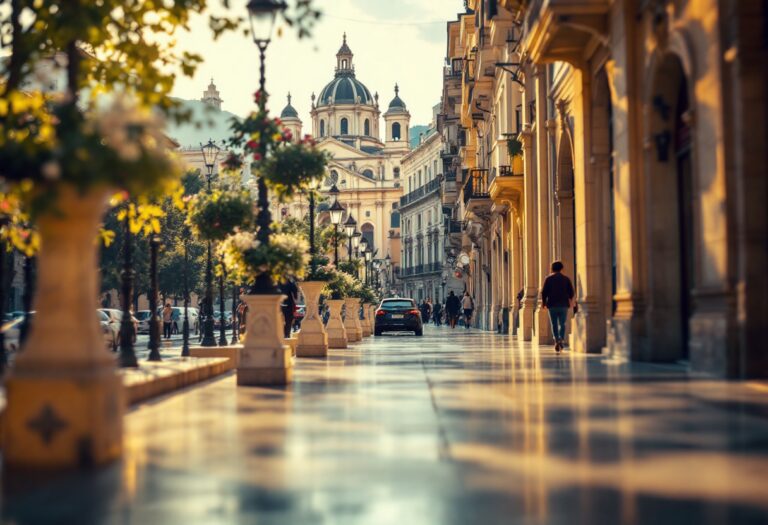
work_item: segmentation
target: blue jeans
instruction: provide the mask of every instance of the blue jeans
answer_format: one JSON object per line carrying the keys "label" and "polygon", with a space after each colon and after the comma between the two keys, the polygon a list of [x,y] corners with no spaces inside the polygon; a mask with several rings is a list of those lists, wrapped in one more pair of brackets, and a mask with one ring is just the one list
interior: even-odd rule
{"label": "blue jeans", "polygon": [[554,307],[548,309],[550,318],[553,336],[556,341],[561,341],[565,339],[566,329],[566,324],[568,311],[568,307]]}

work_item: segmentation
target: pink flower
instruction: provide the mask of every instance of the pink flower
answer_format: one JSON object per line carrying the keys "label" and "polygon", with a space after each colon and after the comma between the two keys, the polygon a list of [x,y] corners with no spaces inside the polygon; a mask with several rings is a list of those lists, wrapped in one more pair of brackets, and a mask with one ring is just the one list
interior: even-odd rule
{"label": "pink flower", "polygon": [[258,152],[257,152],[253,154],[253,160],[255,161],[259,161],[262,159],[262,155]]}
{"label": "pink flower", "polygon": [[259,145],[259,143],[257,141],[253,140],[249,140],[246,144],[247,147],[251,149],[256,149]]}

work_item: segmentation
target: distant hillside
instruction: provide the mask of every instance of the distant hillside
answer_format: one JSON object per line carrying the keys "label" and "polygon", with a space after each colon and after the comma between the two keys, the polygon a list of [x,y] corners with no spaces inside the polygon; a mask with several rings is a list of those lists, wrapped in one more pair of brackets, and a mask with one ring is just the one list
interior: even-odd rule
{"label": "distant hillside", "polygon": [[181,100],[182,106],[192,111],[192,122],[180,125],[169,122],[166,131],[169,136],[177,141],[183,148],[190,147],[198,147],[202,143],[206,143],[210,139],[218,141],[229,138],[231,134],[230,130],[231,120],[239,117],[227,111],[217,111],[201,101]]}
{"label": "distant hillside", "polygon": [[419,134],[424,133],[425,135],[430,128],[426,125],[417,125],[410,128],[410,146],[412,149],[416,148],[419,144]]}

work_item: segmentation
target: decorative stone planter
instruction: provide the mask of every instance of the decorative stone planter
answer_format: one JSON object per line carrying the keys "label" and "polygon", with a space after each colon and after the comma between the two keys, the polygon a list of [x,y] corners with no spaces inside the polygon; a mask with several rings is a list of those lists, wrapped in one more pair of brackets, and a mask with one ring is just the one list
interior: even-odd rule
{"label": "decorative stone planter", "polygon": [[347,334],[348,342],[356,342],[362,340],[363,332],[359,317],[360,298],[345,298],[346,314],[344,324]]}
{"label": "decorative stone planter", "polygon": [[279,294],[271,295],[244,295],[243,299],[249,308],[246,318],[246,332],[237,372],[237,384],[243,386],[272,385],[284,385],[291,382],[293,368],[291,348],[284,342],[281,306],[284,296]]}
{"label": "decorative stone planter", "polygon": [[360,321],[362,328],[363,334],[363,338],[372,336],[372,327],[370,321],[369,309],[367,303],[362,306],[362,313],[363,317]]}
{"label": "decorative stone planter", "polygon": [[326,357],[328,352],[328,336],[323,322],[319,314],[319,301],[321,293],[326,284],[324,281],[306,281],[299,284],[305,299],[305,316],[301,323],[301,328],[298,334],[298,341],[296,349],[296,353],[297,357]]}
{"label": "decorative stone planter", "polygon": [[336,300],[332,299],[328,301],[330,312],[329,320],[326,327],[328,338],[328,344],[330,349],[340,349],[347,348],[347,333],[341,315],[342,308],[344,304],[344,300],[340,299]]}
{"label": "decorative stone planter", "polygon": [[41,216],[37,223],[41,238],[41,250],[38,257],[37,291],[34,302],[35,318],[27,341],[15,362],[13,370],[7,381],[7,405],[3,419],[4,440],[3,455],[5,466],[13,468],[71,468],[103,463],[118,458],[122,451],[122,425],[125,403],[122,381],[116,370],[115,357],[105,346],[96,316],[99,279],[97,234],[107,202],[108,192],[105,187],[82,194],[70,187],[62,187],[54,202],[55,209]]}

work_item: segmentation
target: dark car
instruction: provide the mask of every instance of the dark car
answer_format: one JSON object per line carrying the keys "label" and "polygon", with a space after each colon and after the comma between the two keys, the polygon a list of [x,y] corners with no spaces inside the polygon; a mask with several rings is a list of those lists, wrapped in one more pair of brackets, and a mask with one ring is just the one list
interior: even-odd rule
{"label": "dark car", "polygon": [[382,300],[376,311],[374,327],[374,335],[379,336],[386,332],[414,332],[416,336],[423,336],[423,326],[420,312],[416,304],[412,299],[398,298],[390,298]]}

